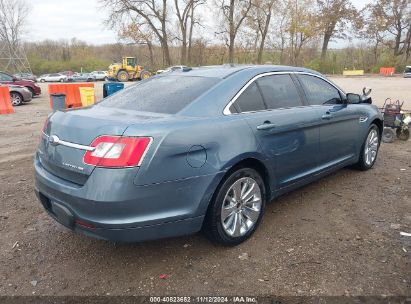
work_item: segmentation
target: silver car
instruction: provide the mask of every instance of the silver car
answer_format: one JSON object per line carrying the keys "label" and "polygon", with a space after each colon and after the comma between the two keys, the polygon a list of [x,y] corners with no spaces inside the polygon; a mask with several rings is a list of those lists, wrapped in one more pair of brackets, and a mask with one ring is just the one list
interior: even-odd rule
{"label": "silver car", "polygon": [[8,85],[10,93],[11,102],[13,106],[19,106],[23,103],[26,102],[30,102],[32,99],[32,94],[30,90],[25,87],[16,85]]}
{"label": "silver car", "polygon": [[47,74],[43,75],[38,78],[38,81],[43,82],[63,82],[67,81],[67,76],[59,73],[50,73],[52,74]]}
{"label": "silver car", "polygon": [[98,81],[99,80],[104,80],[104,81],[108,79],[108,75],[106,71],[94,71],[90,73],[90,76],[94,77],[94,79]]}
{"label": "silver car", "polygon": [[404,73],[404,78],[411,78],[411,66],[406,66]]}

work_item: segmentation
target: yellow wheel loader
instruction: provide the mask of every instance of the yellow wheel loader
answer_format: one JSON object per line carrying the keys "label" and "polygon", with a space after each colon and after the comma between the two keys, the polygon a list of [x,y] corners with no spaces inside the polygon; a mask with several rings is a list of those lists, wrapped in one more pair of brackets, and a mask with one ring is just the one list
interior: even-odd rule
{"label": "yellow wheel loader", "polygon": [[109,66],[108,78],[114,80],[120,81],[121,82],[125,82],[135,80],[143,80],[151,77],[151,73],[149,71],[145,70],[139,65],[138,66],[135,57],[122,57],[122,63],[114,63]]}

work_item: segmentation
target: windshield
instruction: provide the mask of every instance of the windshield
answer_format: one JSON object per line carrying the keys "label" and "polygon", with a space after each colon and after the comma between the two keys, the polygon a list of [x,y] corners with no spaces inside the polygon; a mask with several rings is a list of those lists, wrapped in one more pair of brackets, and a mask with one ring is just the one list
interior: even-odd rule
{"label": "windshield", "polygon": [[171,114],[175,114],[180,111],[198,97],[220,81],[218,78],[179,76],[171,76],[163,77],[154,77],[127,88],[101,101],[98,105],[109,107],[140,111],[149,112]]}
{"label": "windshield", "polygon": [[405,69],[405,73],[411,73],[411,67],[406,67]]}

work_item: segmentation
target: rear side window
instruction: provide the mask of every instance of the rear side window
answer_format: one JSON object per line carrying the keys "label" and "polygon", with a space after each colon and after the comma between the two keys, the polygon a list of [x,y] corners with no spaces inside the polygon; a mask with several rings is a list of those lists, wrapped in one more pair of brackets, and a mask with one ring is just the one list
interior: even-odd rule
{"label": "rear side window", "polygon": [[294,83],[290,75],[285,74],[283,75],[276,75],[266,76],[258,79],[257,83],[260,89],[268,109],[275,109],[302,106],[302,102],[300,96]]}
{"label": "rear side window", "polygon": [[266,109],[262,96],[258,87],[254,81],[252,84],[247,87],[237,99],[235,104],[239,111],[240,112],[245,112],[265,110]]}
{"label": "rear side window", "polygon": [[170,114],[176,114],[202,94],[218,83],[221,80],[217,78],[178,76],[169,75],[164,77],[153,77],[125,89],[113,95],[108,97],[99,103],[101,106],[139,111]]}
{"label": "rear side window", "polygon": [[332,104],[336,104],[341,103],[341,97],[338,90],[333,86],[327,82],[317,77],[308,75],[298,75],[298,76],[303,87],[309,104],[314,105]]}
{"label": "rear side window", "polygon": [[0,74],[0,81],[11,81],[13,80],[12,77],[11,77],[8,75],[1,73]]}

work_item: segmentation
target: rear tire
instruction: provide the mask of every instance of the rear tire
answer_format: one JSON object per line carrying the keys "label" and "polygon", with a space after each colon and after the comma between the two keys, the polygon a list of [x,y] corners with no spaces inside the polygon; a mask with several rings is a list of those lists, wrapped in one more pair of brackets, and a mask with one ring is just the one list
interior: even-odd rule
{"label": "rear tire", "polygon": [[379,129],[375,124],[371,124],[367,133],[367,135],[362,146],[360,153],[359,161],[357,162],[356,167],[360,170],[365,171],[371,169],[375,163],[378,155],[378,151],[380,146],[380,135]]}
{"label": "rear tire", "polygon": [[258,172],[250,168],[239,168],[222,181],[213,197],[206,216],[204,229],[208,236],[213,241],[225,245],[232,246],[237,245],[243,242],[251,236],[257,228],[263,215],[266,202],[266,196],[264,183],[262,178]]}
{"label": "rear tire", "polygon": [[149,78],[150,76],[151,78],[151,73],[149,71],[145,70],[143,70],[142,72],[141,70],[140,76],[140,80],[144,80]]}
{"label": "rear tire", "polygon": [[11,92],[10,94],[11,102],[13,106],[18,106],[22,105],[23,101],[24,100],[22,95],[19,93],[15,92]]}
{"label": "rear tire", "polygon": [[408,140],[410,136],[410,132],[409,129],[401,130],[403,129],[398,128],[396,131],[396,135],[398,139],[405,141],[407,141]]}
{"label": "rear tire", "polygon": [[395,133],[393,129],[388,127],[386,127],[383,129],[382,140],[384,143],[390,143],[394,142],[395,138]]}

